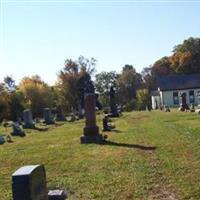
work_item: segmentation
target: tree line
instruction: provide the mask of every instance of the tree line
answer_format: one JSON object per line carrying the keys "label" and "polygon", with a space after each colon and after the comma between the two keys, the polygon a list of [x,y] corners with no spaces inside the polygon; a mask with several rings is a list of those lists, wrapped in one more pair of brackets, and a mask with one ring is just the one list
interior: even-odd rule
{"label": "tree line", "polygon": [[150,92],[156,88],[155,81],[157,76],[161,76],[179,74],[185,74],[200,73],[200,38],[192,38],[192,37],[182,42],[184,43],[177,45],[173,49],[172,55],[164,57],[158,60],[151,66],[144,68],[141,73],[137,72],[133,66],[128,64],[124,65],[120,73],[113,71],[108,72],[104,71],[95,75],[96,60],[93,58],[87,58],[80,56],[77,60],[69,59],[66,60],[63,67],[58,74],[56,85],[51,86],[46,83],[37,75],[22,78],[22,79],[17,86],[12,77],[6,76],[0,86],[0,122],[4,119],[15,120],[22,116],[22,111],[26,108],[31,108],[34,117],[42,117],[43,113],[43,108],[48,107],[53,108],[62,107],[65,113],[73,112],[72,111],[84,106],[84,95],[86,86],[92,82],[96,90],[99,94],[99,99],[104,108],[109,106],[109,90],[112,85],[116,91],[117,104],[125,106],[124,107],[128,112],[135,109],[140,110],[146,109],[146,107],[150,107],[151,103]]}

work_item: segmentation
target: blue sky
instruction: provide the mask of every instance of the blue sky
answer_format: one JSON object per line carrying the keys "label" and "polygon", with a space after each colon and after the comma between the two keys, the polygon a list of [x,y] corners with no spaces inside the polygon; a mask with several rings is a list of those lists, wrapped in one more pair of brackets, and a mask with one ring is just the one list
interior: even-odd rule
{"label": "blue sky", "polygon": [[61,1],[55,1],[43,0],[39,1],[21,0],[1,0],[0,18],[0,82],[7,75],[12,75],[14,79],[18,81],[24,76],[38,74],[47,82],[51,84],[55,82],[57,73],[64,65],[64,59],[69,58],[75,59],[80,55],[96,58],[98,60],[97,67],[97,72],[115,70],[119,72],[125,64],[132,64],[139,73],[143,68],[152,64],[158,59],[164,56],[171,54],[174,46],[191,36],[195,37],[199,37],[200,33],[200,1],[113,1],[69,1],[65,0]]}

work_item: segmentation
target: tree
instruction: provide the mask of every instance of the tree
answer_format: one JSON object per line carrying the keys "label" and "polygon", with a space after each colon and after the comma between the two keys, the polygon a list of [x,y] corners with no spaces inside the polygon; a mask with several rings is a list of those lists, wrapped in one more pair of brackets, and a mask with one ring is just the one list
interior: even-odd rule
{"label": "tree", "polygon": [[5,88],[10,92],[17,90],[16,89],[15,80],[10,76],[6,76],[4,79]]}
{"label": "tree", "polygon": [[22,113],[26,106],[24,95],[21,91],[17,90],[16,90],[12,92],[11,92],[9,96],[9,119],[14,120],[12,121],[17,121],[21,116],[22,118]]}
{"label": "tree", "polygon": [[8,105],[9,99],[9,94],[5,87],[5,84],[1,83],[0,84],[0,120],[1,122],[4,118],[8,118],[9,116],[9,103]]}
{"label": "tree", "polygon": [[191,37],[188,39],[183,41],[183,43],[175,46],[173,50],[173,54],[171,56],[167,57],[166,56],[160,59],[153,64],[152,69],[152,75],[155,76],[165,75],[178,74],[185,74],[200,73],[200,38],[195,38]]}
{"label": "tree", "polygon": [[53,97],[51,89],[38,75],[34,75],[36,76],[28,77],[24,77],[21,81],[19,85],[19,92],[22,92],[25,98],[26,104],[26,106],[31,108],[34,117],[41,117],[43,113],[43,108],[48,107],[52,107],[53,105]]}
{"label": "tree", "polygon": [[72,107],[73,109],[77,109],[78,105],[84,106],[83,105],[85,88],[91,81],[91,77],[95,71],[96,61],[94,58],[89,59],[82,56],[81,56],[76,60],[68,59],[65,61],[65,65],[63,69],[60,72],[58,76],[58,86],[64,98],[68,103],[69,107]]}
{"label": "tree", "polygon": [[169,75],[173,73],[173,71],[171,67],[171,63],[169,57],[164,57],[160,59],[153,64],[152,71],[152,75],[158,76],[159,74],[159,76],[162,75]]}
{"label": "tree", "polygon": [[144,89],[145,88],[150,92],[152,90],[154,90],[156,85],[155,84],[155,75],[152,74],[152,67],[150,66],[151,67],[147,67],[143,69],[141,73],[144,85]]}
{"label": "tree", "polygon": [[137,101],[137,108],[140,110],[145,110],[147,106],[148,108],[150,104],[149,97],[150,99],[149,91],[146,89],[140,89],[142,90],[137,90],[137,95],[136,93]]}
{"label": "tree", "polygon": [[115,71],[107,72],[104,71],[96,75],[95,78],[95,86],[97,91],[100,95],[99,94],[99,98],[103,106],[105,106],[109,105],[109,95],[110,87],[113,86],[115,87],[116,85],[116,80],[118,75],[117,75]]}
{"label": "tree", "polygon": [[95,85],[96,89],[100,94],[104,94],[109,92],[111,86],[116,86],[116,80],[118,75],[117,75],[115,71],[106,72],[104,71],[98,74],[96,74],[95,79]]}
{"label": "tree", "polygon": [[130,100],[134,98],[136,98],[136,90],[141,87],[141,86],[143,83],[141,74],[137,73],[136,71],[132,65],[125,65],[123,68],[122,72],[118,77],[116,83],[118,90],[118,97],[121,104],[125,104]]}

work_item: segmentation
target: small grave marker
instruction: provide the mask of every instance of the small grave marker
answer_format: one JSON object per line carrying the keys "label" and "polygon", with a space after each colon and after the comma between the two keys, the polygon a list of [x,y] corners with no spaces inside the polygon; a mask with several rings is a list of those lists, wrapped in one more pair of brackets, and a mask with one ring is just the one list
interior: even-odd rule
{"label": "small grave marker", "polygon": [[19,136],[24,137],[25,135],[24,131],[22,130],[18,123],[14,123],[12,124],[13,132],[10,134],[13,136]]}
{"label": "small grave marker", "polygon": [[6,141],[4,137],[5,136],[0,136],[0,144],[4,144]]}

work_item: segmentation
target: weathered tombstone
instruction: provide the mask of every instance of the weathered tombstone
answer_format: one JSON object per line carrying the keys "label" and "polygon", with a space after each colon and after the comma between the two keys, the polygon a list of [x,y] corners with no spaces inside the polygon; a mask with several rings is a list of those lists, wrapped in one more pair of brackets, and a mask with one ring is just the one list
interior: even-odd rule
{"label": "weathered tombstone", "polygon": [[181,101],[181,103],[179,109],[180,111],[184,111],[189,110],[189,108],[186,102],[186,93],[184,92],[182,93],[180,93]]}
{"label": "weathered tombstone", "polygon": [[110,131],[115,128],[115,125],[114,125],[110,123],[109,124],[109,120],[108,115],[105,115],[103,119],[103,131]]}
{"label": "weathered tombstone", "polygon": [[165,105],[164,106],[164,111],[166,112],[170,112],[170,110],[169,106]]}
{"label": "weathered tombstone", "polygon": [[12,176],[12,188],[13,200],[48,200],[47,188],[46,183],[46,176],[45,169],[43,165],[28,165],[30,166],[25,166],[18,169]]}
{"label": "weathered tombstone", "polygon": [[57,190],[50,190],[48,193],[48,200],[65,200],[67,197],[67,195],[65,191],[64,190],[60,190],[56,189]]}
{"label": "weathered tombstone", "polygon": [[23,119],[24,121],[23,128],[35,128],[35,125],[33,121],[32,114],[31,110],[29,109],[27,109],[23,111]]}
{"label": "weathered tombstone", "polygon": [[44,108],[44,114],[43,112],[44,116],[44,123],[48,124],[52,124],[56,123],[54,122],[52,114],[50,108]]}
{"label": "weathered tombstone", "polygon": [[110,88],[110,94],[109,92],[110,96],[110,106],[111,112],[110,117],[119,117],[119,114],[117,108],[115,97],[115,91],[113,87]]}
{"label": "weathered tombstone", "polygon": [[123,109],[124,108],[120,105],[118,105],[117,108],[118,113],[121,115],[122,115]]}
{"label": "weathered tombstone", "polygon": [[25,135],[24,131],[21,129],[18,123],[12,123],[12,126],[13,130],[11,134],[13,136],[19,136],[24,137]]}
{"label": "weathered tombstone", "polygon": [[76,119],[74,114],[73,116],[73,112],[68,118],[67,116],[67,121],[70,122],[74,122]]}
{"label": "weathered tombstone", "polygon": [[190,107],[190,112],[195,112],[195,108],[193,102]]}
{"label": "weathered tombstone", "polygon": [[66,121],[66,118],[64,114],[63,109],[59,106],[57,107],[56,116],[56,120],[59,121]]}
{"label": "weathered tombstone", "polygon": [[85,96],[85,109],[86,127],[85,125],[83,136],[81,136],[80,141],[81,139],[81,143],[101,143],[104,141],[104,137],[100,134],[99,133],[99,128],[96,124],[96,112],[95,114],[96,101],[95,94],[93,93],[87,93]]}
{"label": "weathered tombstone", "polygon": [[98,110],[102,110],[103,107],[99,100],[99,94],[97,93],[95,93],[96,103],[96,108],[97,106]]}
{"label": "weathered tombstone", "polygon": [[110,127],[108,125],[108,116],[105,115],[103,119],[103,131],[111,131]]}
{"label": "weathered tombstone", "polygon": [[198,106],[200,103],[200,91],[198,91],[196,92],[197,100]]}
{"label": "weathered tombstone", "polygon": [[0,145],[5,143],[6,141],[4,137],[5,136],[0,136]]}

